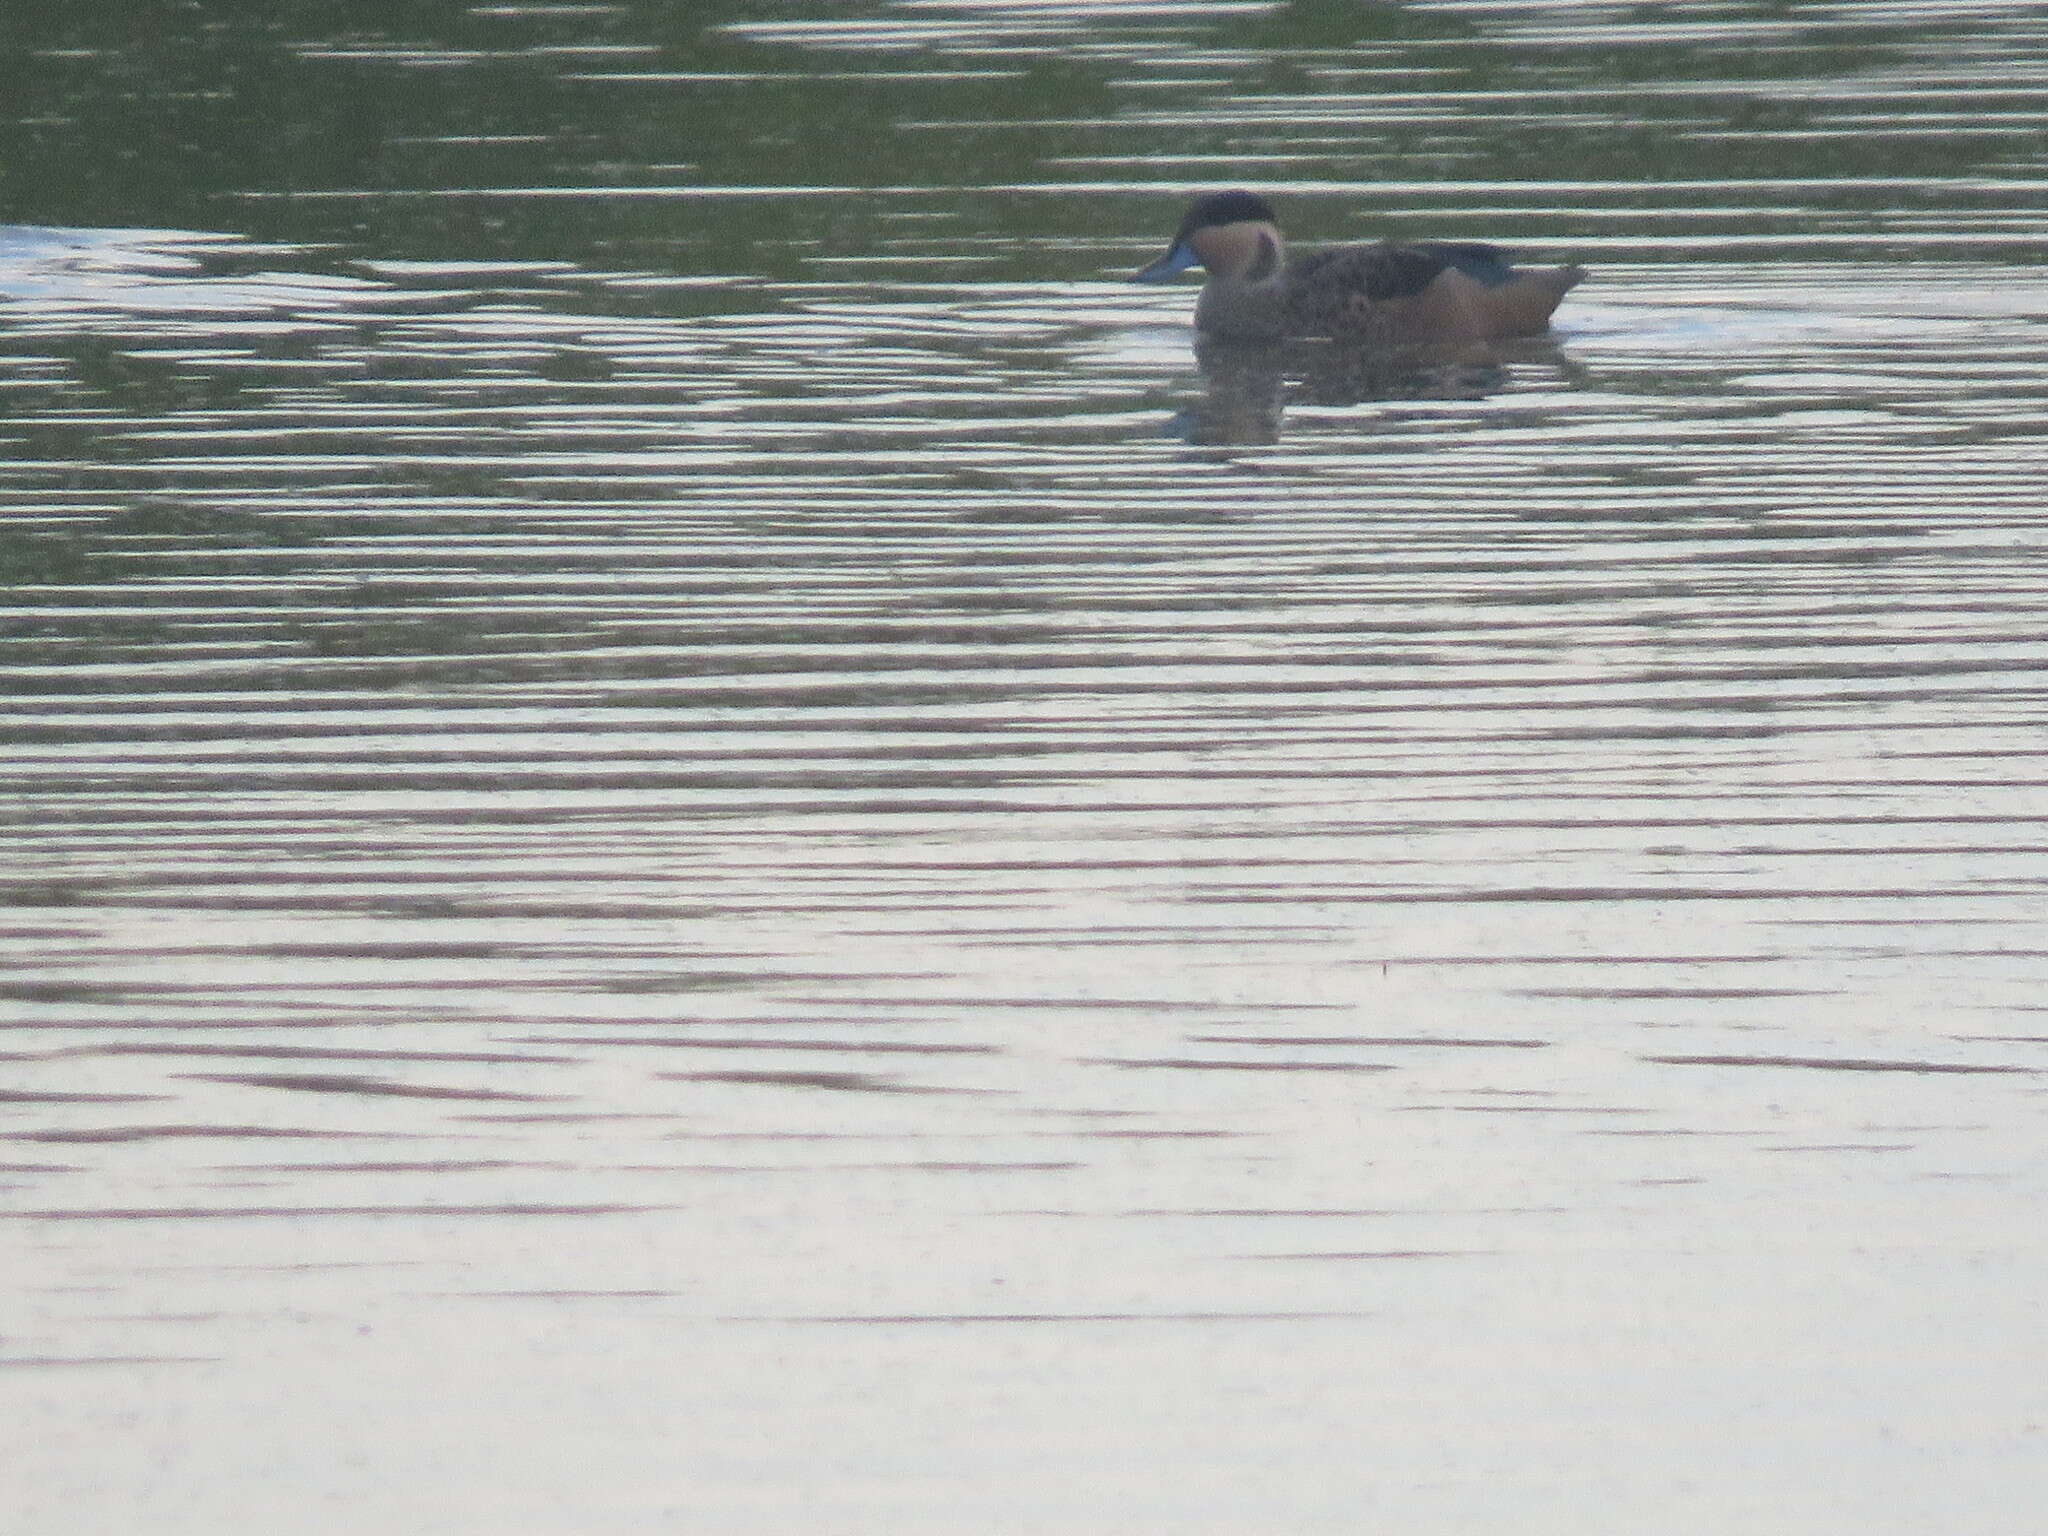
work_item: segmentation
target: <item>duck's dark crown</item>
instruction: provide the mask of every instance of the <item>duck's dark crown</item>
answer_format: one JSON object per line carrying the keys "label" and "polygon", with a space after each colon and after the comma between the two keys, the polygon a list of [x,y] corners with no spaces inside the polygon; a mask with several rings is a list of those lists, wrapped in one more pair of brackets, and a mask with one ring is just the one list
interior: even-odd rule
{"label": "duck's dark crown", "polygon": [[1207,195],[1201,198],[1190,208],[1180,228],[1179,238],[1184,238],[1200,229],[1248,221],[1271,223],[1277,222],[1273,209],[1263,198],[1247,191],[1232,190]]}

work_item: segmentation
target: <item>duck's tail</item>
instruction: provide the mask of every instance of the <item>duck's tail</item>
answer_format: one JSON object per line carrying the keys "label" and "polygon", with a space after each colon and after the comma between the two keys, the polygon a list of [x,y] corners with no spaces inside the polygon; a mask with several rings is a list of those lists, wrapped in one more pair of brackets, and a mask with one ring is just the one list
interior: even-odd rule
{"label": "duck's tail", "polygon": [[1576,264],[1555,268],[1518,269],[1507,282],[1487,293],[1493,332],[1498,337],[1533,336],[1547,331],[1551,316],[1565,295],[1588,276],[1584,268]]}

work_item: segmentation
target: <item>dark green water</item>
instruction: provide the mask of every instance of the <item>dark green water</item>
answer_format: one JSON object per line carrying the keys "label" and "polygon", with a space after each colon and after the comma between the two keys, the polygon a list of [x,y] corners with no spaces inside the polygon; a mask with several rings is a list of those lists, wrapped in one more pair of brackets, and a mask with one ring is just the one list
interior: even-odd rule
{"label": "dark green water", "polygon": [[[1637,1531],[2032,1536],[2040,1503],[2044,908],[2048,371],[2048,6],[1983,4],[865,3],[48,7],[0,53],[0,1225],[3,1475],[29,1531],[847,1532]],[[1198,365],[1187,290],[1131,286],[1197,189],[1264,189],[1301,245],[1390,234],[1496,239],[1591,268],[1549,339],[1424,375],[1365,359]]]}

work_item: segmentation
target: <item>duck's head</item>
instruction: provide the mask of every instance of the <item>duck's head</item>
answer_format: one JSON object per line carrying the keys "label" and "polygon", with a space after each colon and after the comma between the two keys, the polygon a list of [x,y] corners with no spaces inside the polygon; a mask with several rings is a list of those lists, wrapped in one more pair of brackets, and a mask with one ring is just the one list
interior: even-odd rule
{"label": "duck's head", "polygon": [[1273,275],[1281,264],[1282,248],[1274,212],[1262,197],[1243,191],[1225,191],[1204,196],[1190,208],[1165,255],[1133,275],[1136,281],[1159,282],[1200,263],[1211,275],[1257,281]]}

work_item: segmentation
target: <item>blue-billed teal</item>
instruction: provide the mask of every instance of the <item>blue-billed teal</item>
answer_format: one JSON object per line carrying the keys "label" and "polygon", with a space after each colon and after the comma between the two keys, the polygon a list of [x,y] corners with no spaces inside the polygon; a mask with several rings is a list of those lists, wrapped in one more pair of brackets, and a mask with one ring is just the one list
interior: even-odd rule
{"label": "blue-billed teal", "polygon": [[1333,248],[1290,261],[1269,203],[1248,191],[1227,191],[1204,196],[1189,210],[1165,255],[1134,275],[1138,281],[1158,282],[1199,264],[1208,274],[1194,313],[1198,330],[1237,341],[1319,337],[1390,343],[1472,342],[1542,334],[1561,298],[1586,275],[1579,266],[1517,269],[1508,254],[1490,245],[1458,242],[1381,243]]}

